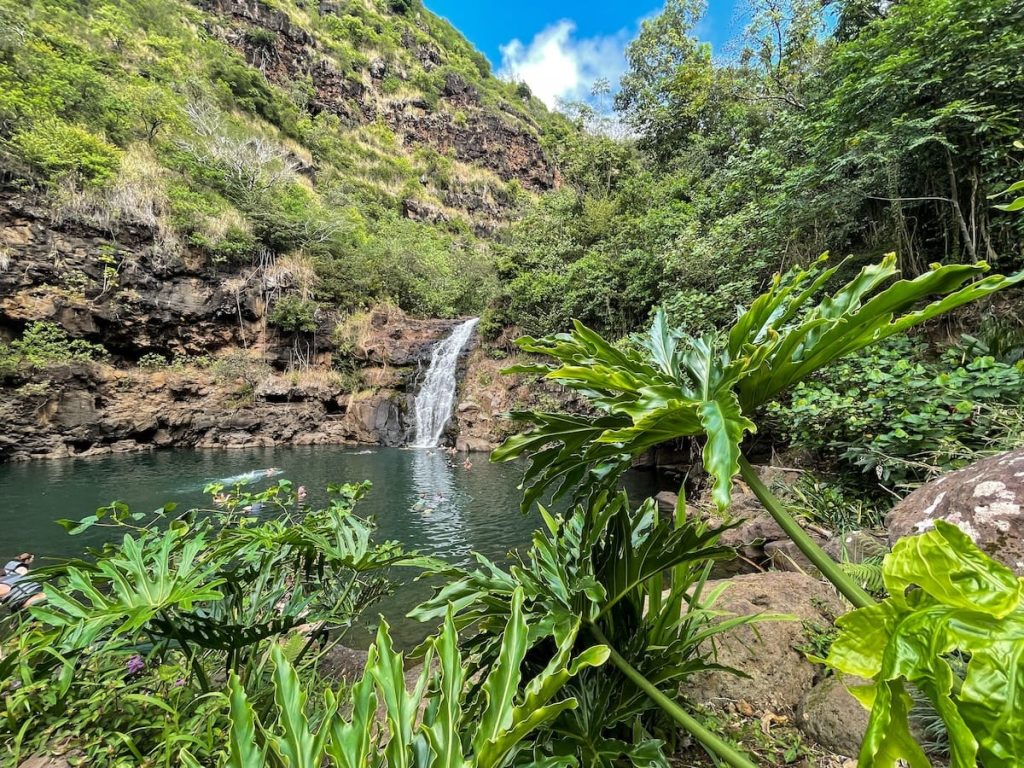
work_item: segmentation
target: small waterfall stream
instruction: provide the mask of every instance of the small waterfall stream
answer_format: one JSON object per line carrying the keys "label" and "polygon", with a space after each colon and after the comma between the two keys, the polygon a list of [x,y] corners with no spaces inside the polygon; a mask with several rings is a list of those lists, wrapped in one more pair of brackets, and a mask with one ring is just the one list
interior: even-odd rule
{"label": "small waterfall stream", "polygon": [[438,445],[444,430],[452,414],[457,386],[457,367],[460,354],[471,338],[479,318],[473,318],[455,327],[451,334],[435,346],[426,375],[415,401],[415,435],[412,445],[416,447],[434,447]]}

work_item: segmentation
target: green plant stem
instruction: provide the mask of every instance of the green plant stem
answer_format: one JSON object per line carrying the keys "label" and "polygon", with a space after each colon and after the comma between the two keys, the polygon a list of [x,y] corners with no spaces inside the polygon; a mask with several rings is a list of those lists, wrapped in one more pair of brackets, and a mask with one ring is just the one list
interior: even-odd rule
{"label": "green plant stem", "polygon": [[191,646],[180,636],[174,623],[170,620],[165,611],[161,611],[160,615],[166,623],[170,630],[173,638],[177,641],[181,649],[187,658],[201,688],[204,693],[209,693],[211,689],[209,681],[204,669],[202,668],[201,661],[195,653]]}
{"label": "green plant stem", "polygon": [[867,607],[875,605],[874,599],[851,578],[807,533],[793,517],[786,511],[781,502],[766,486],[751,464],[741,454],[739,461],[741,475],[760,502],[798,548],[825,577],[857,608]]}
{"label": "green plant stem", "polygon": [[696,738],[702,745],[727,764],[736,768],[756,768],[756,766],[733,745],[722,738],[703,725],[660,690],[616,651],[607,638],[596,625],[590,625],[590,631],[597,641],[609,648],[609,657],[614,665],[633,682],[682,728]]}

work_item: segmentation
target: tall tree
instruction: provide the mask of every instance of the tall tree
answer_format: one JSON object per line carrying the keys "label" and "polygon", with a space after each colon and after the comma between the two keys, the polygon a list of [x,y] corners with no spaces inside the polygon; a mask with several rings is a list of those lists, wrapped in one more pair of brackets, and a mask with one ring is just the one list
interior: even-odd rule
{"label": "tall tree", "polygon": [[643,22],[639,35],[627,48],[628,71],[622,79],[615,103],[629,125],[641,135],[643,144],[656,158],[663,159],[672,155],[692,132],[699,130],[701,119],[713,82],[713,70],[710,44],[698,41],[692,30],[707,8],[704,0],[668,0],[662,14]]}

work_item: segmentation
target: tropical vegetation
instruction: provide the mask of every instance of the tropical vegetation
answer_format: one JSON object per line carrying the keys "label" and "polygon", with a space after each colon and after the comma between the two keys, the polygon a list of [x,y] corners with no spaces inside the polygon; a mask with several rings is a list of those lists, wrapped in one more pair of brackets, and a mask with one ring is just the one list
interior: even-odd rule
{"label": "tropical vegetation", "polygon": [[431,565],[394,544],[371,542],[372,524],[352,514],[367,485],[332,486],[330,506],[315,511],[306,507],[290,483],[283,481],[259,493],[209,486],[219,503],[209,509],[180,511],[171,503],[152,514],[135,512],[118,502],[79,521],[61,521],[70,535],[80,535],[96,527],[107,528],[114,541],[86,551],[85,556],[37,573],[45,580],[46,602],[31,607],[31,617],[2,642],[0,673],[5,682],[2,729],[6,736],[7,760],[14,761],[70,739],[89,764],[176,765],[182,749],[207,762],[218,753],[229,724],[223,680],[245,681],[250,702],[263,708],[274,699],[270,676],[272,654],[283,654],[293,669],[310,673],[318,659],[343,638],[361,612],[389,592],[391,568]]}
{"label": "tropical vegetation", "polygon": [[[1019,697],[1021,642],[1020,625],[1024,615],[1024,583],[1009,568],[987,556],[955,525],[937,519],[934,530],[900,540],[884,562],[883,573],[888,597],[876,605],[857,610],[837,620],[840,631],[825,661],[832,669],[871,683],[850,685],[850,690],[870,709],[871,715],[858,762],[867,766],[889,766],[901,759],[914,768],[932,765],[912,734],[907,718],[912,705],[906,684],[911,684],[927,697],[948,730],[952,766],[1011,766],[1019,763],[1022,750],[1020,721],[1024,713]],[[965,673],[956,661],[966,661]]]}
{"label": "tropical vegetation", "polygon": [[715,54],[699,34],[706,3],[702,0],[669,0],[661,13],[646,21],[627,51],[627,65],[611,116],[588,105],[576,105],[573,114],[582,132],[555,133],[549,140],[564,172],[567,186],[528,205],[522,222],[509,230],[499,250],[500,295],[493,309],[495,327],[512,324],[535,336],[568,328],[572,317],[615,338],[644,327],[653,308],[663,305],[673,322],[698,333],[731,322],[737,305],[748,306],[778,270],[810,262],[824,251],[854,255],[853,270],[891,250],[904,276],[915,277],[934,263],[971,263],[984,259],[1008,274],[1022,268],[1022,219],[1013,213],[1015,194],[1007,189],[1021,178],[1024,83],[1022,10],[1015,0],[838,0],[754,0],[734,55]]}
{"label": "tropical vegetation", "polygon": [[[721,538],[735,527],[735,482],[742,481],[806,560],[853,608],[812,643],[817,662],[848,681],[870,716],[858,763],[866,768],[930,765],[910,710],[923,707],[943,736],[953,768],[1005,768],[1024,760],[1022,580],[944,521],[868,563],[838,563],[809,531],[824,519],[837,534],[878,524],[891,501],[939,473],[1024,442],[1024,334],[1018,312],[1023,274],[1024,7],[1016,0],[754,0],[737,56],[721,59],[698,36],[702,0],[670,0],[640,27],[618,90],[598,82],[592,101],[550,112],[521,84],[492,78],[487,60],[417,0],[249,3],[279,27],[236,28],[201,3],[0,1],[0,186],[46,206],[53,227],[85,224],[117,238],[145,225],[159,258],[192,258],[215,280],[231,269],[275,274],[266,323],[292,337],[317,333],[327,312],[351,315],[381,301],[422,316],[480,313],[492,357],[517,356],[507,371],[569,394],[511,414],[521,428],[491,458],[524,463],[521,511],[539,510],[542,525],[525,551],[455,566],[375,539],[375,523],[356,514],[367,485],[331,485],[329,504],[315,510],[288,480],[259,492],[213,485],[206,508],[139,513],[118,502],[62,526],[74,537],[104,529],[106,543],[34,574],[47,599],[6,618],[0,630],[0,725],[4,764],[57,749],[88,765],[398,768],[664,768],[684,745],[733,768],[752,768],[759,760],[683,692],[686,682],[703,673],[738,674],[715,655],[723,633],[791,616],[725,614],[711,569],[736,554]],[[481,113],[538,141],[561,182],[543,193],[429,147],[402,144],[384,108],[407,104],[454,127],[469,120],[457,98],[471,91]],[[384,621],[357,676],[329,677],[326,661],[387,593],[399,572],[429,579],[436,591],[409,613],[432,634],[416,649],[399,649]],[[108,350],[51,321],[0,328],[0,379],[57,364],[109,361]],[[292,33],[308,41],[340,88],[369,88],[383,110],[372,121],[324,109],[310,80],[280,76],[279,44]],[[647,453],[667,445],[692,451],[694,466],[669,514],[620,490],[623,472]],[[183,362],[153,352],[134,362],[147,369],[201,364],[250,403],[270,363],[239,349]],[[814,472],[784,491],[770,486],[750,462],[771,450]],[[101,283],[87,301],[108,301],[131,254],[99,249]],[[502,209],[502,222],[472,220],[446,204],[466,192]],[[696,486],[708,493],[708,515],[694,514],[685,497]],[[332,336],[338,358],[352,345],[343,322]],[[0,246],[0,273],[18,267]],[[83,293],[73,277],[59,296]]]}

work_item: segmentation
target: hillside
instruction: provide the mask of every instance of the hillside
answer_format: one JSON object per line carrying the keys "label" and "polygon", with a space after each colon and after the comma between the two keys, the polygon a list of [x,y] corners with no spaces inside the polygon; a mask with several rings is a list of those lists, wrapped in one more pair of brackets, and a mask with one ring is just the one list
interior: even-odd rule
{"label": "hillside", "polygon": [[[495,285],[489,258],[480,240],[504,222],[518,194],[555,187],[557,174],[539,145],[539,130],[551,117],[537,100],[490,75],[487,61],[449,25],[415,2],[324,2],[319,6],[287,2],[60,2],[42,1],[29,4],[0,3],[0,139],[5,201],[28,191],[56,223],[89,226],[117,241],[145,229],[154,232],[152,249],[164,262],[180,259],[218,270],[273,262],[288,275],[286,324],[308,319],[317,307],[311,301],[348,311],[388,297],[414,313],[449,315],[481,308]],[[143,256],[137,252],[100,255],[119,274]],[[85,275],[74,288],[93,301],[105,287]],[[6,242],[7,259],[18,262],[17,243]]]}
{"label": "hillside", "polygon": [[[6,433],[0,458],[73,455],[181,444],[231,445],[351,440],[402,442],[407,395],[419,360],[446,323],[421,327],[404,316],[450,317],[481,311],[498,289],[490,240],[511,219],[521,199],[558,186],[558,172],[540,143],[543,130],[557,120],[527,90],[493,78],[486,60],[454,28],[416,2],[195,2],[36,2],[26,5],[4,1],[0,9],[0,341],[16,340],[0,357]],[[381,304],[389,344],[419,351],[363,356],[349,328],[370,327],[365,309]],[[223,425],[203,413],[257,409]],[[53,366],[84,360],[102,362],[54,372]],[[168,376],[193,382],[181,390]]]}

